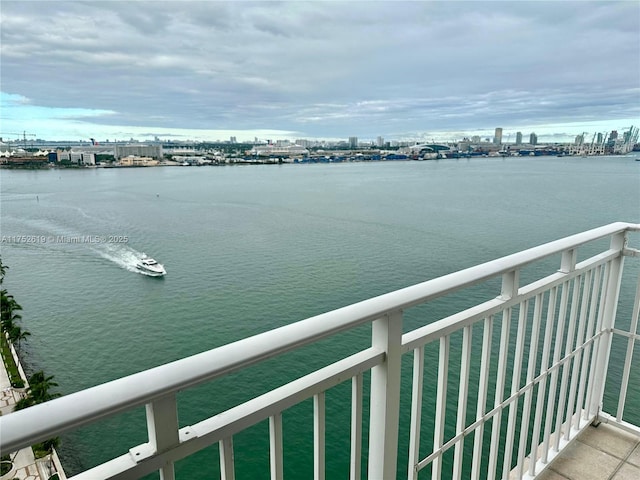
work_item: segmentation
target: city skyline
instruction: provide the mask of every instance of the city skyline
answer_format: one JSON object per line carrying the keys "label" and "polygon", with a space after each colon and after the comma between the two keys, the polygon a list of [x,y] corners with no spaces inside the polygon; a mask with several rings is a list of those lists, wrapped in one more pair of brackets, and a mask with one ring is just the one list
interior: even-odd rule
{"label": "city skyline", "polygon": [[151,140],[155,137],[201,141],[271,139],[335,139],[451,141],[474,136],[493,139],[496,127],[502,128],[502,141],[513,143],[518,131],[527,139],[534,131],[540,142],[569,142],[578,134],[621,131],[639,123],[640,7],[636,2],[353,2],[349,3],[99,2],[68,2],[2,1],[1,50],[0,137],[14,140],[22,132],[49,140],[104,139]]}

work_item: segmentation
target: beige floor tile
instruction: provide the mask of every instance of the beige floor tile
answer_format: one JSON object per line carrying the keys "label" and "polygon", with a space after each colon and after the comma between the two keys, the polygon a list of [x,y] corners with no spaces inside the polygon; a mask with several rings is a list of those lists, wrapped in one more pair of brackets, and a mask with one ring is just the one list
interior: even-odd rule
{"label": "beige floor tile", "polygon": [[640,445],[638,445],[631,454],[626,461],[631,464],[635,466],[640,467]]}
{"label": "beige floor tile", "polygon": [[620,462],[617,458],[579,441],[575,441],[563,452],[562,456],[553,462],[552,467],[554,471],[572,480],[599,480],[608,479],[616,470]]}
{"label": "beige floor tile", "polygon": [[613,477],[612,480],[636,480],[640,479],[640,468],[629,464],[624,464],[620,469]]}
{"label": "beige floor tile", "polygon": [[582,434],[578,437],[579,441],[621,459],[625,459],[638,443],[638,438],[615,427],[603,424],[598,427],[588,426]]}
{"label": "beige floor tile", "polygon": [[569,480],[564,476],[549,468],[547,468],[541,475],[536,478],[536,480]]}

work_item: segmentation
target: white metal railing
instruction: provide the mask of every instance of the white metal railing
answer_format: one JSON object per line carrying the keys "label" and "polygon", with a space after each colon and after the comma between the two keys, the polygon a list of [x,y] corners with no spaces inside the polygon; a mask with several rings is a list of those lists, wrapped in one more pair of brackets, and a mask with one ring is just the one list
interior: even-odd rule
{"label": "white metal railing", "polygon": [[[329,312],[221,347],[0,417],[0,451],[9,452],[145,404],[149,442],[134,447],[127,453],[73,477],[77,479],[136,478],[159,470],[163,479],[174,479],[174,462],[208,446],[219,443],[221,478],[235,479],[233,436],[259,422],[269,420],[271,479],[283,478],[282,411],[313,397],[314,413],[314,476],[325,479],[325,392],[344,381],[352,381],[350,479],[361,478],[364,399],[369,395],[368,479],[396,479],[398,464],[408,464],[408,478],[415,479],[423,468],[431,471],[431,478],[528,478],[537,476],[587,424],[604,419],[640,434],[640,429],[622,420],[637,331],[640,289],[638,285],[629,331],[614,328],[624,258],[638,253],[626,245],[629,232],[640,230],[640,224],[614,223]],[[255,364],[368,323],[372,324],[371,346],[345,358],[330,359],[333,363],[198,423],[179,429],[176,392],[215,380]],[[503,279],[498,296],[403,334],[403,315],[406,310],[494,279]],[[614,334],[628,338],[617,412],[613,417],[601,411],[611,343]],[[413,353],[413,367],[408,455],[398,449],[400,423],[410,415],[401,411],[402,355]],[[560,269],[553,268],[521,286],[522,269],[561,254]],[[611,244],[599,253],[577,262],[579,248],[606,237]],[[366,393],[363,379],[370,371],[370,387]],[[435,411],[425,410],[434,399]]]}

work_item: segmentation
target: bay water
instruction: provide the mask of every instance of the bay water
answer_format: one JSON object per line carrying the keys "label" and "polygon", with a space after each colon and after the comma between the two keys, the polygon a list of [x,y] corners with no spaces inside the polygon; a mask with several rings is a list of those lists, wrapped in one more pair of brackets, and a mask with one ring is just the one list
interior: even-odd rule
{"label": "bay water", "polygon": [[[32,333],[23,349],[27,370],[54,375],[60,392],[67,394],[343,306],[591,228],[617,221],[640,222],[640,163],[630,156],[582,158],[562,157],[488,158],[432,161],[214,167],[181,167],[109,169],[0,170],[0,229],[2,262],[10,267],[4,283],[23,308],[23,327]],[[370,337],[368,330],[324,342],[321,349],[302,351],[230,379],[182,393],[178,397],[181,426],[190,424],[325,363],[321,352],[347,352]],[[63,436],[60,454],[69,473],[100,463],[146,441],[144,408]],[[313,438],[310,424],[311,401],[284,413],[285,469],[288,478],[312,478]],[[348,478],[348,384],[327,395],[327,456],[332,463],[326,478]],[[268,427],[265,422],[234,439],[239,480],[268,477]],[[211,447],[177,464],[177,478],[214,478],[218,471],[217,449]],[[164,264],[168,272],[165,278],[152,278],[139,273],[134,264],[143,251]],[[640,386],[633,383],[629,408],[640,419]],[[37,237],[28,243],[12,236]],[[633,292],[624,290],[620,297],[628,300]],[[628,261],[628,266],[637,272],[637,262]]]}

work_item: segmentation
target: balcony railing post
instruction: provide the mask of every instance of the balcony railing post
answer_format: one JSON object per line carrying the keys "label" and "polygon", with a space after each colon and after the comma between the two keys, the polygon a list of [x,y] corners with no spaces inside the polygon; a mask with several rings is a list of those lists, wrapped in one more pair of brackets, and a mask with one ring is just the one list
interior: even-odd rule
{"label": "balcony railing post", "polygon": [[233,447],[233,437],[227,437],[219,442],[220,462],[221,480],[235,480],[234,452]]}
{"label": "balcony railing post", "polygon": [[620,255],[611,261],[609,266],[609,270],[605,286],[603,312],[601,332],[603,332],[598,342],[598,354],[594,377],[593,386],[594,389],[589,407],[589,412],[596,415],[596,421],[598,421],[597,416],[602,406],[612,338],[612,330],[614,326],[622,276],[624,260],[622,252],[627,242],[627,236],[626,231],[615,234],[611,238],[610,249],[619,251]]}
{"label": "balcony railing post", "polygon": [[[146,412],[149,443],[157,453],[161,453],[179,444],[177,406],[175,394],[172,394],[154,401],[146,405]],[[160,471],[161,480],[174,480],[175,478],[173,463],[167,463]]]}
{"label": "balcony railing post", "polygon": [[561,262],[560,272],[565,273],[569,273],[575,270],[577,259],[577,251],[575,248],[567,250],[562,253]]}
{"label": "balcony railing post", "polygon": [[374,321],[372,325],[372,346],[386,350],[386,356],[385,361],[371,370],[370,428],[368,468],[368,478],[373,479],[390,479],[396,477],[400,387],[401,363],[402,312],[396,311]]}
{"label": "balcony railing post", "polygon": [[515,297],[518,295],[520,271],[518,270],[514,270],[503,274],[502,278],[501,297],[504,301]]}

